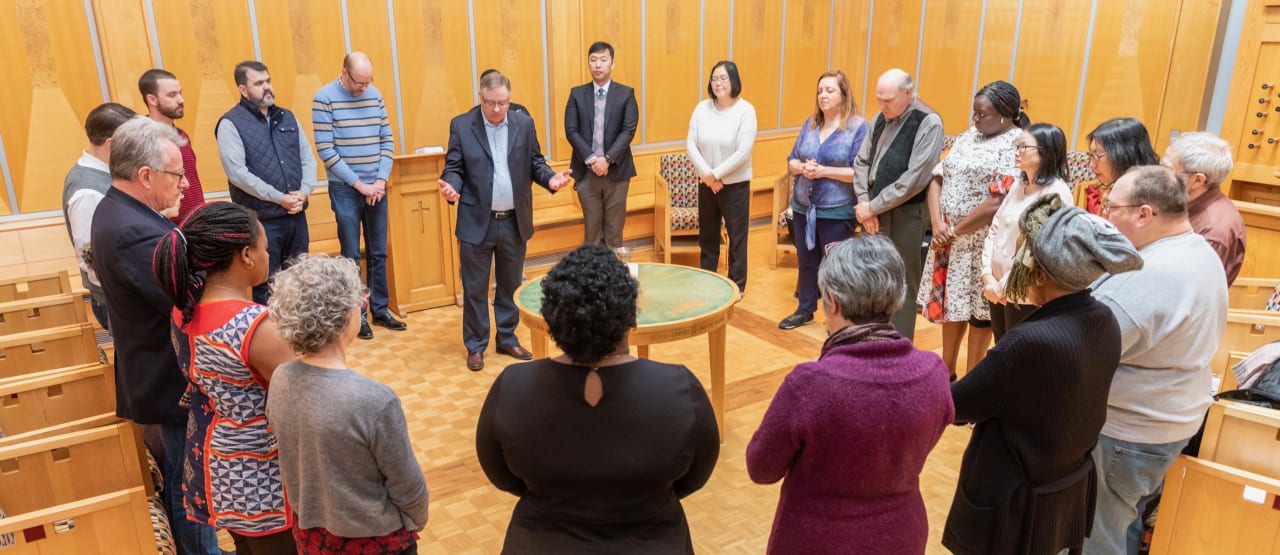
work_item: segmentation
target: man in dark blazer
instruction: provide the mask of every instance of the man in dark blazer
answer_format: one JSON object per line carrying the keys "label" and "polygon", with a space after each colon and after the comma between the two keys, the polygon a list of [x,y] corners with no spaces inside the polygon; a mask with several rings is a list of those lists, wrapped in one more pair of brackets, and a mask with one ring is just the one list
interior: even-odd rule
{"label": "man in dark blazer", "polygon": [[638,127],[639,111],[633,88],[611,81],[614,53],[613,47],[606,42],[596,42],[588,49],[588,67],[592,77],[592,82],[572,88],[565,110],[565,133],[572,147],[571,170],[583,211],[584,223],[584,244],[605,244],[611,248],[621,247],[626,214],[626,202],[630,179],[636,175],[630,146]]}
{"label": "man in dark blazer", "polygon": [[474,372],[484,368],[483,356],[489,342],[490,330],[487,298],[491,263],[494,267],[496,287],[493,304],[497,328],[497,352],[523,360],[532,360],[532,354],[519,344],[515,331],[520,318],[512,295],[521,282],[527,242],[533,233],[531,184],[535,181],[553,193],[569,183],[569,171],[555,172],[546,162],[541,152],[533,120],[525,114],[509,113],[510,83],[507,77],[495,72],[480,81],[480,105],[452,119],[445,168],[439,181],[442,196],[451,204],[459,203],[455,234],[459,241],[460,270],[464,293],[463,338],[467,353],[467,367]]}
{"label": "man in dark blazer", "polygon": [[216,529],[187,519],[183,506],[182,479],[186,447],[186,425],[190,410],[179,405],[188,384],[179,364],[171,336],[173,303],[160,287],[152,270],[152,254],[162,235],[174,232],[175,224],[161,213],[177,208],[188,185],[180,146],[187,143],[173,126],[139,116],[120,125],[113,135],[109,164],[112,183],[95,210],[91,230],[92,263],[106,298],[115,350],[116,412],[119,417],[158,429],[164,448],[164,493],[162,500],[180,550],[194,554],[217,553]]}

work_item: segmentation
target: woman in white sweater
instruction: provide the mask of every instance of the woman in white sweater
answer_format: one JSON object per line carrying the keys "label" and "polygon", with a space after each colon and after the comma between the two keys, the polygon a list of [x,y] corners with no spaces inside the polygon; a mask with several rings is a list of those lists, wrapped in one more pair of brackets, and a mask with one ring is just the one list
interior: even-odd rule
{"label": "woman in white sweater", "polygon": [[742,87],[736,63],[729,61],[719,61],[712,69],[707,88],[710,98],[698,103],[692,114],[687,140],[687,150],[700,178],[698,204],[700,259],[701,268],[715,272],[719,263],[720,231],[722,217],[729,236],[728,277],[738,285],[740,291],[745,291],[747,271],[747,243],[749,220],[750,182],[752,178],[751,153],[757,130],[756,114],[753,106],[740,96]]}
{"label": "woman in white sweater", "polygon": [[1014,255],[1021,240],[1018,221],[1024,211],[1038,199],[1049,194],[1058,194],[1066,207],[1074,204],[1070,187],[1066,181],[1068,175],[1066,162],[1067,156],[1065,135],[1058,125],[1039,123],[1028,127],[1013,142],[1015,149],[1015,163],[1022,172],[1022,178],[1014,184],[995,214],[983,246],[982,257],[984,297],[991,303],[991,319],[994,337],[998,341],[1008,330],[1028,316],[1036,308],[1026,299],[1011,299],[1006,297],[1005,288]]}

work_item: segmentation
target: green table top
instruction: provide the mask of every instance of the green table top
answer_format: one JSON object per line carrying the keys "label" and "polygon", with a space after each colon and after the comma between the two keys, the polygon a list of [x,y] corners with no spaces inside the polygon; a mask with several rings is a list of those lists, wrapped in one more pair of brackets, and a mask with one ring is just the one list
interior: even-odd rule
{"label": "green table top", "polygon": [[[735,285],[722,276],[691,267],[653,263],[639,263],[638,279],[640,286],[637,319],[637,326],[663,324],[703,316],[734,302],[738,293]],[[540,314],[542,302],[541,276],[524,285],[516,300],[519,305],[532,312]]]}

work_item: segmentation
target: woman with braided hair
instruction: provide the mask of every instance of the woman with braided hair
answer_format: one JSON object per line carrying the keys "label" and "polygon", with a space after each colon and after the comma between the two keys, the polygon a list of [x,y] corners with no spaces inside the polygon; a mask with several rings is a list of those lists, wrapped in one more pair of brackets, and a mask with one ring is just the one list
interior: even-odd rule
{"label": "woman with braided hair", "polygon": [[1025,299],[1038,308],[1000,339],[981,362],[951,387],[956,422],[975,425],[963,457],[956,491],[943,534],[943,545],[958,554],[1018,554],[1079,552],[1092,521],[1097,478],[1091,454],[1107,416],[1107,399],[1120,356],[1120,327],[1110,307],[1093,298],[1088,286],[1101,276],[1137,270],[1143,261],[1131,243],[1110,223],[1064,202],[1057,194],[1042,195],[1022,215],[1018,223],[1023,240],[1011,264],[1006,290],[1011,297]]}
{"label": "woman with braided hair", "polygon": [[933,239],[921,280],[916,301],[923,309],[927,319],[943,326],[943,358],[952,376],[956,376],[960,343],[969,332],[967,367],[972,368],[982,357],[991,342],[990,311],[982,287],[982,249],[994,214],[1020,172],[1015,163],[1014,142],[1028,123],[1018,90],[1008,82],[996,81],[981,88],[973,99],[972,126],[958,137],[945,159],[934,168],[927,194],[928,207],[932,223]]}
{"label": "woman with braided hair", "polygon": [[297,553],[291,530],[293,521],[280,476],[276,442],[265,419],[267,386],[277,365],[296,358],[292,350],[278,335],[265,306],[252,302],[250,288],[267,280],[269,267],[265,233],[253,210],[228,202],[214,202],[195,210],[181,225],[162,238],[153,253],[153,270],[159,283],[174,303],[174,341],[180,364],[187,377],[191,412],[188,428],[184,481],[185,508],[188,519],[229,530],[239,554]]}

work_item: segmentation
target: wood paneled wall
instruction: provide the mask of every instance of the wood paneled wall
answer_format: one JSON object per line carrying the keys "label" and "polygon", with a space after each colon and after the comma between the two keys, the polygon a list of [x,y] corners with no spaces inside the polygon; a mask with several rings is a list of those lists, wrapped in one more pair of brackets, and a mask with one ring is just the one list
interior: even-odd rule
{"label": "wood paneled wall", "polygon": [[609,41],[616,47],[615,79],[636,87],[641,104],[640,154],[647,156],[681,148],[692,106],[705,95],[706,75],[717,59],[734,59],[741,69],[745,96],[756,106],[761,130],[791,132],[812,112],[816,77],[828,67],[845,70],[862,111],[875,114],[874,81],[883,70],[896,66],[917,74],[921,97],[942,113],[949,134],[966,129],[974,86],[1009,77],[1024,93],[1032,119],[1060,124],[1080,149],[1089,129],[1110,116],[1135,116],[1145,121],[1162,149],[1171,131],[1195,129],[1209,103],[1205,94],[1222,0],[728,0],[89,0],[0,0],[0,61],[10,74],[0,109],[0,136],[15,207],[0,193],[0,218],[59,209],[61,180],[83,146],[82,120],[94,106],[109,99],[142,109],[135,82],[144,70],[159,65],[177,74],[185,89],[186,117],[178,122],[193,138],[206,192],[226,190],[213,136],[215,121],[238,100],[231,71],[238,60],[259,58],[271,68],[279,104],[294,110],[310,133],[309,105],[315,89],[337,76],[342,54],[349,48],[368,52],[375,65],[375,83],[386,98],[399,153],[447,142],[447,120],[474,105],[476,75],[488,66],[500,69],[513,80],[513,99],[529,107],[550,160],[561,166],[569,157],[561,120],[569,88],[586,81],[585,48],[595,40]]}

